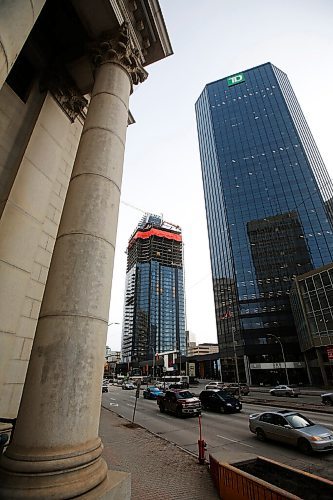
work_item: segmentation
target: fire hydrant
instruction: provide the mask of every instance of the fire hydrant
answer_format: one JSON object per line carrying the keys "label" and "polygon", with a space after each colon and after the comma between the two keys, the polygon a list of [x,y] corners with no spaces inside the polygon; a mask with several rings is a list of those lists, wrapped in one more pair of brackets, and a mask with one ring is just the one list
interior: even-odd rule
{"label": "fire hydrant", "polygon": [[202,430],[201,419],[201,415],[199,415],[199,430],[198,449],[199,453],[198,458],[199,464],[205,464],[205,453],[207,446],[206,442],[202,438]]}

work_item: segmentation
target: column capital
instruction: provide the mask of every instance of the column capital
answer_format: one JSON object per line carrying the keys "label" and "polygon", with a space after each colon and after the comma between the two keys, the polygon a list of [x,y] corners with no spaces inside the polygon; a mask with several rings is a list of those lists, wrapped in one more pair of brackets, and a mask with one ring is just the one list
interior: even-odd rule
{"label": "column capital", "polygon": [[52,95],[64,112],[69,118],[71,122],[74,122],[78,115],[80,115],[88,104],[88,101],[81,94],[68,74],[64,67],[60,65],[56,65],[47,70],[41,81],[40,86],[41,90],[49,90]]}
{"label": "column capital", "polygon": [[103,64],[111,62],[118,64],[124,68],[129,75],[132,86],[141,83],[147,78],[148,74],[144,68],[141,61],[139,50],[133,46],[130,37],[129,25],[125,21],[119,28],[117,32],[110,32],[104,33],[99,41],[95,42],[91,47],[91,55],[94,66],[97,67]]}

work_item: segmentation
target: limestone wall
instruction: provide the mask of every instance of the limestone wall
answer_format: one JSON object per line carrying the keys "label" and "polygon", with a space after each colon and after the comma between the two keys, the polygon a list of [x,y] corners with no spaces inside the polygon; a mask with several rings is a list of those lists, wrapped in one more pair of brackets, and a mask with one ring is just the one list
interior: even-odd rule
{"label": "limestone wall", "polygon": [[16,417],[21,396],[34,335],[53,249],[73,164],[82,128],[82,124],[77,120],[72,124],[51,96],[47,95],[23,155],[19,168],[3,210],[0,221],[0,416]]}
{"label": "limestone wall", "polygon": [[4,84],[0,91],[0,218],[8,197],[29,140],[45,98],[45,94],[40,94],[38,82],[36,81],[29,93],[29,96],[25,104],[8,85]]}

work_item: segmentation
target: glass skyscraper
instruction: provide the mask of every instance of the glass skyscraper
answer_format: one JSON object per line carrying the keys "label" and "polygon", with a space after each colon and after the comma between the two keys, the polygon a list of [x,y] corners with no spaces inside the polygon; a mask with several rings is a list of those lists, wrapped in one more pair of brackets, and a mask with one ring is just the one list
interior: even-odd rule
{"label": "glass skyscraper", "polygon": [[142,218],[138,226],[130,238],[127,250],[127,268],[122,341],[122,358],[124,362],[134,363],[149,360],[157,353],[176,351],[182,355],[186,354],[183,261],[182,233],[179,227],[163,221],[159,216],[148,214]]}
{"label": "glass skyscraper", "polygon": [[241,378],[254,383],[269,383],[284,382],[284,355],[291,382],[307,381],[305,361],[300,349],[289,300],[290,288],[295,277],[333,261],[332,210],[332,183],[286,74],[270,63],[267,63],[206,85],[196,104],[196,112],[211,260],[218,337],[225,380],[235,380],[235,361],[237,357]]}

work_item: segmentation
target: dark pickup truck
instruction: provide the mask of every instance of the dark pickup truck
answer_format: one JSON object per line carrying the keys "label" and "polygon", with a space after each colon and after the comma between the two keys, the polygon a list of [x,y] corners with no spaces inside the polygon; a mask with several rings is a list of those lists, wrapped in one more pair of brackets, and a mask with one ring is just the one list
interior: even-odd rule
{"label": "dark pickup truck", "polygon": [[157,403],[160,409],[160,412],[167,412],[174,413],[177,417],[188,416],[197,416],[201,414],[201,404],[200,400],[187,390],[167,390],[164,395],[160,395],[157,399]]}

